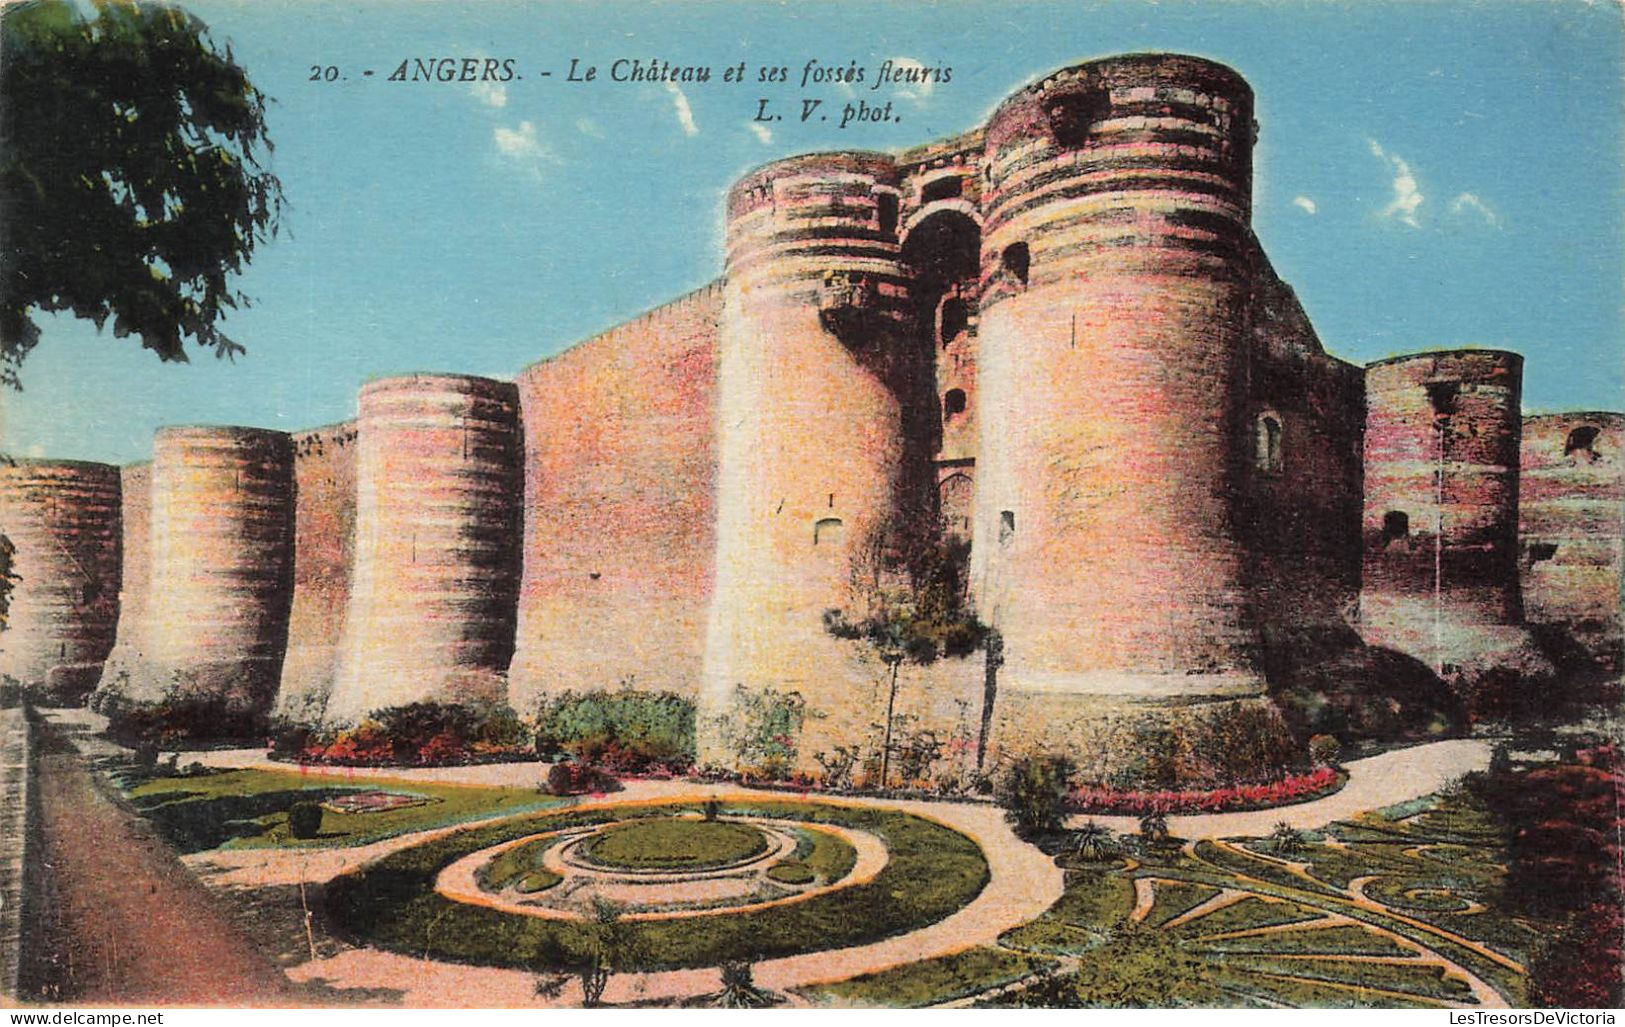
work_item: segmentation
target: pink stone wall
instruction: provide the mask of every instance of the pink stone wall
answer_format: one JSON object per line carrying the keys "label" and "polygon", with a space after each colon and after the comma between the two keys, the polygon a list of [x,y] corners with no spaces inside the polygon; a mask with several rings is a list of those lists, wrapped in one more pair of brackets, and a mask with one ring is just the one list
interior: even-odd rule
{"label": "pink stone wall", "polygon": [[543,696],[566,690],[611,689],[628,680],[640,688],[698,694],[715,553],[717,348],[723,289],[715,283],[530,367],[517,377],[525,434],[524,572],[520,593],[516,650],[509,673],[510,703],[523,714],[531,713]]}

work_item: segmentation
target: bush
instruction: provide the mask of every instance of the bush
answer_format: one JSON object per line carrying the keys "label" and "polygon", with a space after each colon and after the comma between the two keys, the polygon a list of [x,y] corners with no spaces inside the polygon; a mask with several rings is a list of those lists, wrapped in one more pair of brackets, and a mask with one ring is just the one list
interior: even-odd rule
{"label": "bush", "polygon": [[1059,831],[1063,823],[1071,766],[1067,758],[1035,756],[1021,759],[1012,765],[1001,780],[996,795],[1020,834],[1027,837]]}
{"label": "bush", "polygon": [[358,725],[331,734],[295,724],[275,724],[269,746],[272,758],[344,765],[401,765],[440,766],[496,758],[526,757],[531,753],[524,744],[527,732],[513,711],[505,707],[480,710],[453,703],[420,702],[376,710]]}
{"label": "bush", "polygon": [[798,692],[772,689],[751,690],[736,684],[728,713],[719,718],[717,726],[722,743],[732,754],[732,763],[746,779],[778,780],[788,775],[797,760],[799,739],[808,713],[804,697]]}
{"label": "bush", "polygon": [[292,837],[299,839],[308,839],[318,837],[324,816],[323,806],[313,802],[298,802],[288,809],[288,828]]}
{"label": "bush", "polygon": [[1335,737],[1323,734],[1315,734],[1309,740],[1309,752],[1312,763],[1317,766],[1328,767],[1336,766],[1341,753],[1341,746]]}
{"label": "bush", "polygon": [[550,795],[561,796],[602,793],[620,790],[622,786],[614,776],[598,768],[579,763],[556,763],[550,768],[541,790]]}
{"label": "bush", "polygon": [[659,768],[682,772],[692,766],[695,756],[695,714],[693,702],[674,693],[636,691],[629,678],[617,692],[600,691],[581,693],[569,691],[543,701],[537,712],[535,751],[541,759],[555,759],[567,754],[583,762],[600,764],[620,773],[637,773]]}

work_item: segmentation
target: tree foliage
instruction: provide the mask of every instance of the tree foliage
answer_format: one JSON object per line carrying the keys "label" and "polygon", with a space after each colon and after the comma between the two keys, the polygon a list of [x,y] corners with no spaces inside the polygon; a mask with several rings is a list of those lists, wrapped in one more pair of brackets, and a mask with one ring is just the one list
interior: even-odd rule
{"label": "tree foliage", "polygon": [[36,313],[66,311],[111,327],[118,338],[136,336],[162,359],[184,361],[186,338],[225,357],[244,350],[219,327],[224,313],[250,301],[230,284],[262,242],[276,233],[283,203],[280,181],[259,162],[272,148],[265,125],[266,98],[249,80],[228,46],[217,50],[203,22],[176,6],[127,0],[93,0],[88,10],[67,0],[29,0],[0,9],[0,382],[20,388],[19,365],[39,340]]}

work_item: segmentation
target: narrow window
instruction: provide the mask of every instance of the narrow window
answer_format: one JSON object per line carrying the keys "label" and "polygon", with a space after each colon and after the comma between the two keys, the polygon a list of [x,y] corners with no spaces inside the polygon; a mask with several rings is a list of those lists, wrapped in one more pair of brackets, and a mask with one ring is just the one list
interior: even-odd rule
{"label": "narrow window", "polygon": [[1256,431],[1256,461],[1259,471],[1268,474],[1278,474],[1282,467],[1282,449],[1281,444],[1282,428],[1280,420],[1276,416],[1265,414],[1258,419]]}
{"label": "narrow window", "polygon": [[968,308],[963,300],[955,298],[944,301],[941,310],[940,342],[945,346],[968,328]]}
{"label": "narrow window", "polygon": [[818,520],[814,526],[813,544],[816,546],[821,545],[838,545],[842,539],[844,532],[844,524],[840,518],[824,518]]}
{"label": "narrow window", "polygon": [[899,200],[895,193],[876,193],[878,226],[881,232],[886,235],[895,234],[897,228],[899,211]]}
{"label": "narrow window", "polygon": [[1386,539],[1391,540],[1408,537],[1409,533],[1409,527],[1408,514],[1402,511],[1387,511],[1383,517],[1383,534]]}
{"label": "narrow window", "polygon": [[965,411],[967,404],[966,393],[961,389],[955,388],[948,390],[945,394],[943,403],[945,421]]}
{"label": "narrow window", "polygon": [[960,197],[963,193],[963,181],[958,175],[938,179],[927,184],[922,190],[921,199],[922,204]]}
{"label": "narrow window", "polygon": [[1028,284],[1030,265],[1030,254],[1028,244],[1024,242],[1017,242],[1007,246],[1002,253],[1002,266],[1024,286]]}
{"label": "narrow window", "polygon": [[1008,544],[1015,532],[1015,515],[1013,511],[1006,510],[1000,512],[999,540],[1001,544]]}
{"label": "narrow window", "polygon": [[1598,456],[1594,448],[1600,430],[1596,427],[1588,425],[1575,428],[1568,434],[1564,451],[1565,456],[1580,452],[1586,453],[1594,461]]}

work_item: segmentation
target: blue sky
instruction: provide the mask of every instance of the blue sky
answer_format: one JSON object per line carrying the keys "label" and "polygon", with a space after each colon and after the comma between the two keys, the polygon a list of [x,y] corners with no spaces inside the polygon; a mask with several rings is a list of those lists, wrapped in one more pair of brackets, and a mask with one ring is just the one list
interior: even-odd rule
{"label": "blue sky", "polygon": [[[11,453],[122,462],[148,457],[154,428],[169,423],[234,423],[296,430],[350,417],[365,378],[422,369],[505,375],[716,277],[721,268],[721,200],[728,185],[749,166],[812,149],[898,149],[969,129],[1023,82],[1075,61],[1140,49],[1191,52],[1229,63],[1250,81],[1259,99],[1254,226],[1280,273],[1296,289],[1328,350],[1357,363],[1421,349],[1474,345],[1511,348],[1526,354],[1526,410],[1625,407],[1621,208],[1621,20],[1614,4],[1576,2],[1255,3],[735,2],[236,2],[200,0],[190,4],[272,98],[273,163],[289,198],[283,236],[265,247],[239,283],[258,302],[226,323],[250,351],[231,364],[197,350],[190,365],[165,365],[133,343],[69,318],[45,319],[41,344],[23,367],[24,393],[0,395],[0,443]],[[896,123],[837,129],[835,120],[752,125],[759,97],[786,111],[804,95],[837,107],[848,100],[836,86],[800,88],[805,61],[872,68],[889,56],[952,68],[952,81],[927,89],[858,91],[893,100]],[[696,65],[789,65],[788,85],[615,83],[604,80],[619,57]],[[384,81],[402,59],[468,56],[514,59],[520,80],[492,86]],[[596,83],[564,82],[571,57],[601,67]],[[337,66],[344,80],[310,83],[311,66]]]}

